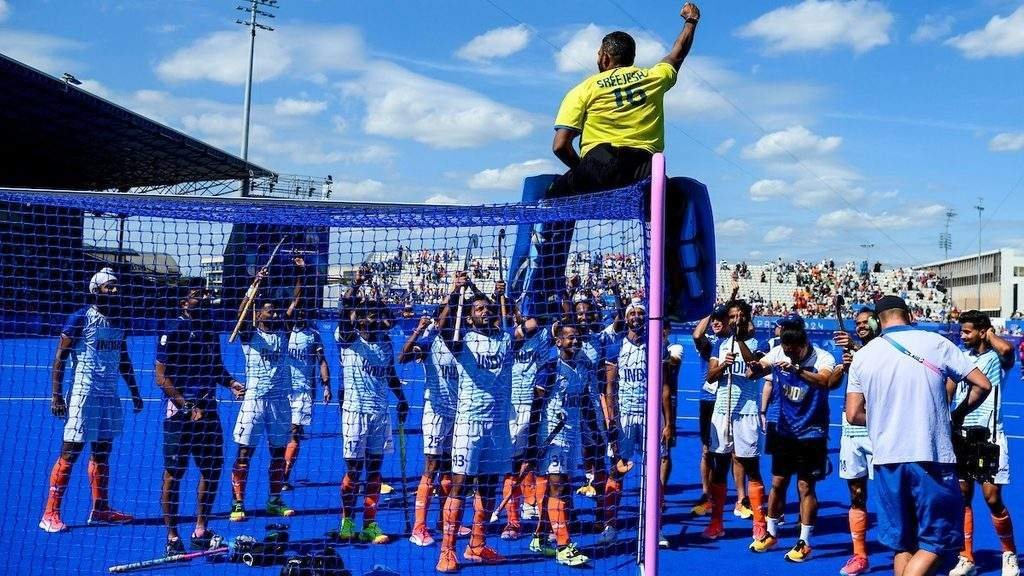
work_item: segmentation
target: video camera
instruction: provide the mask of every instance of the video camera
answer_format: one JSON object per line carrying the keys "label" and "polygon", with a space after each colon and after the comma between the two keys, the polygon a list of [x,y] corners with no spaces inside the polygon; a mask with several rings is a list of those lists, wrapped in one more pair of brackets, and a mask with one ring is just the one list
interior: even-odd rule
{"label": "video camera", "polygon": [[1000,446],[990,440],[992,433],[989,428],[981,426],[967,426],[954,429],[952,438],[954,451],[957,461],[958,476],[964,480],[972,480],[982,482],[993,482],[995,477],[999,470],[1000,458]]}

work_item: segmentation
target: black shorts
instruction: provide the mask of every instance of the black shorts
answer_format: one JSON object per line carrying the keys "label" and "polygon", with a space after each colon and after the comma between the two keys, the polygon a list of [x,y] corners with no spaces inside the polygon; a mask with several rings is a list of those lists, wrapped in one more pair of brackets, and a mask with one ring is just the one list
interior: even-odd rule
{"label": "black shorts", "polygon": [[616,147],[609,144],[598,144],[583,157],[577,167],[568,171],[553,183],[548,197],[560,197],[623,187],[650,177],[652,154],[645,150],[626,147]]}
{"label": "black shorts", "polygon": [[699,405],[699,431],[701,443],[705,447],[710,447],[711,431],[711,422],[716,402],[715,400],[700,400]]}
{"label": "black shorts", "polygon": [[816,481],[826,478],[828,471],[827,439],[823,438],[802,440],[786,436],[776,435],[772,454],[772,476],[790,477],[795,474],[799,479]]}
{"label": "black shorts", "polygon": [[191,421],[188,414],[181,411],[164,420],[164,439],[163,448],[165,469],[171,471],[184,471],[188,466],[190,458],[194,459],[197,467],[203,472],[209,471],[219,473],[223,467],[224,453],[224,436],[218,412],[214,409],[204,411],[202,420]]}
{"label": "black shorts", "polygon": [[773,454],[776,448],[778,436],[777,429],[777,422],[768,421],[765,426],[764,439],[764,452],[767,454]]}

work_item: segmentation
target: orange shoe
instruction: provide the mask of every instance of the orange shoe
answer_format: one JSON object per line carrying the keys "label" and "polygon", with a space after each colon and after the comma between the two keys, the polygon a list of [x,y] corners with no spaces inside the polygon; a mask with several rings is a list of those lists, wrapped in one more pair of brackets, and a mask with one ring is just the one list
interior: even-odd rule
{"label": "orange shoe", "polygon": [[464,553],[464,557],[467,561],[489,564],[504,562],[505,558],[489,546],[484,545],[477,547],[467,546]]}
{"label": "orange shoe", "polygon": [[43,531],[50,533],[56,533],[65,532],[69,530],[68,526],[61,519],[59,512],[51,512],[45,513],[38,525]]}
{"label": "orange shoe", "polygon": [[428,528],[424,525],[416,525],[413,529],[410,539],[412,543],[418,546],[424,547],[432,545],[435,541]]}
{"label": "orange shoe", "polygon": [[436,571],[443,573],[453,573],[458,571],[459,567],[456,555],[453,549],[448,549],[446,548],[441,550],[441,554],[438,562],[436,566]]}
{"label": "orange shoe", "polygon": [[721,521],[712,521],[702,533],[703,538],[710,540],[716,540],[725,536],[725,531],[724,526]]}

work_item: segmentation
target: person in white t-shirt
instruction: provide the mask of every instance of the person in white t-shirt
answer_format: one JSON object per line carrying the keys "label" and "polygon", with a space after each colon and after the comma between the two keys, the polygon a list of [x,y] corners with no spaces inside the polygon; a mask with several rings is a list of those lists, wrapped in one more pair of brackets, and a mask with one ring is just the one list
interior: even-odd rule
{"label": "person in white t-shirt", "polygon": [[[962,522],[962,500],[956,475],[951,426],[960,426],[967,415],[984,401],[991,389],[991,382],[957,347],[940,335],[912,327],[909,308],[903,299],[892,295],[881,297],[875,305],[883,333],[859,351],[850,366],[845,411],[849,424],[867,426],[874,452],[875,488],[879,503],[877,520],[879,540],[894,552],[894,573],[898,576],[916,576],[934,574],[944,555],[959,550],[963,541]],[[947,378],[970,385],[965,400],[951,415],[946,389]]]}

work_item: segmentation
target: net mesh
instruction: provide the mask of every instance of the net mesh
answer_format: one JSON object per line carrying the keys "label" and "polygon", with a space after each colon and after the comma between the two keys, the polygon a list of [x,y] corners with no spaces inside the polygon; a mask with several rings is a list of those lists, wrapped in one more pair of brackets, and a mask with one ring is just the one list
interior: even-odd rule
{"label": "net mesh", "polygon": [[[482,541],[509,560],[487,570],[503,575],[523,568],[552,572],[559,568],[543,551],[571,540],[596,573],[630,573],[637,554],[644,420],[635,416],[611,444],[616,455],[636,463],[635,470],[610,483],[606,415],[625,414],[638,399],[622,380],[614,398],[605,398],[607,365],[631,353],[621,344],[627,305],[646,299],[648,237],[642,184],[619,190],[544,202],[477,206],[338,204],[260,199],[186,198],[12,190],[0,190],[0,405],[3,417],[3,482],[12,501],[1,529],[10,547],[0,562],[10,573],[99,573],[114,565],[162,557],[174,526],[186,551],[192,551],[197,515],[209,517],[207,527],[231,543],[246,534],[258,541],[252,561],[276,575],[283,557],[319,553],[331,545],[354,575],[382,564],[403,573],[431,573],[448,538],[462,564],[466,547]],[[176,571],[209,571],[202,560],[173,565]],[[249,572],[239,555],[216,569]],[[533,462],[536,474],[517,476],[521,461]],[[410,406],[406,423],[399,423],[400,397]],[[600,534],[607,525],[619,530],[617,539]],[[286,532],[288,545],[266,544]],[[241,313],[238,339],[228,341]],[[504,299],[495,293],[507,281]]]}

